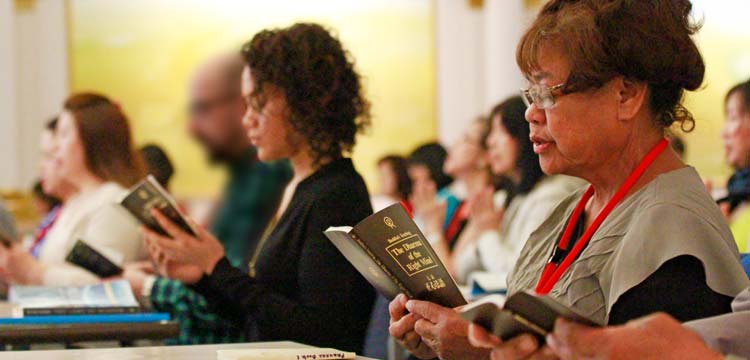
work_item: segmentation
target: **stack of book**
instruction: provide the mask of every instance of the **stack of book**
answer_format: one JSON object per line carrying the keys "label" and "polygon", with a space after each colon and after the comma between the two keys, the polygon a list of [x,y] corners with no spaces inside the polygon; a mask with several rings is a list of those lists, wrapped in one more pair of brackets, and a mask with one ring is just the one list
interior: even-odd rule
{"label": "stack of book", "polygon": [[156,313],[143,310],[139,305],[128,282],[124,280],[119,280],[78,287],[19,286],[15,285],[10,287],[8,297],[10,307],[0,319],[0,325],[70,324],[123,323],[140,323],[170,321],[170,315],[165,313]]}

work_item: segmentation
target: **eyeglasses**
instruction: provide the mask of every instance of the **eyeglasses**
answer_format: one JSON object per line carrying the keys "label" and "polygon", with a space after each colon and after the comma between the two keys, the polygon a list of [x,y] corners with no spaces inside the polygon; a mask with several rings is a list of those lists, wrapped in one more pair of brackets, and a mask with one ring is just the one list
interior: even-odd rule
{"label": "eyeglasses", "polygon": [[548,109],[555,105],[555,99],[553,92],[557,91],[563,88],[565,84],[562,83],[551,87],[546,87],[539,84],[533,84],[527,89],[521,89],[522,98],[527,107],[530,107],[533,103],[540,109]]}

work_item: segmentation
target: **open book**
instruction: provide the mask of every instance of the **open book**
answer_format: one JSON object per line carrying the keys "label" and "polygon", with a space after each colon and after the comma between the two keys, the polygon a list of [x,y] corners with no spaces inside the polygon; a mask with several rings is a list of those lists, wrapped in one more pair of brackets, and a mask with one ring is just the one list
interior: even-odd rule
{"label": "open book", "polygon": [[535,335],[542,344],[547,334],[553,331],[556,319],[562,317],[585,325],[598,327],[603,325],[579,314],[548,296],[540,296],[528,291],[515,293],[506,299],[498,295],[492,295],[463,308],[460,314],[462,318],[480,325],[504,341],[525,333]]}
{"label": "open book", "polygon": [[446,307],[454,307],[467,304],[454,280],[440,260],[422,233],[401,204],[394,204],[368,217],[354,227],[332,227],[325,231],[327,237],[359,272],[382,294],[391,301],[398,293],[403,293],[410,298],[430,301]]}
{"label": "open book", "polygon": [[168,235],[161,227],[156,220],[151,214],[151,210],[155,208],[157,209],[174,223],[187,233],[195,236],[196,232],[188,223],[185,216],[181,213],[174,199],[156,180],[152,175],[148,175],[143,181],[133,187],[120,203],[126,209],[137,219],[148,228],[164,236]]}

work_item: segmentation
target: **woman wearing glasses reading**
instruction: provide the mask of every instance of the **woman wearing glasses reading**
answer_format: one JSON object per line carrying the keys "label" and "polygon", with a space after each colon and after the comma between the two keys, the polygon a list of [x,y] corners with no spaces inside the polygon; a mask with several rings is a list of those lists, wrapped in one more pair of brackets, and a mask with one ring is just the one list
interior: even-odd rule
{"label": "woman wearing glasses reading", "polygon": [[[592,184],[565,199],[529,238],[508,281],[510,294],[529,289],[552,297],[594,320],[615,325],[654,312],[665,312],[682,321],[729,312],[732,298],[749,283],[740,266],[738,252],[726,223],[695,170],[685,165],[669,147],[665,135],[673,124],[689,132],[694,126],[693,116],[681,104],[684,91],[699,89],[704,77],[704,62],[691,36],[697,30],[688,19],[692,4],[687,0],[609,1],[582,0],[578,1],[553,0],[547,3],[518,46],[517,63],[532,85],[522,93],[529,106],[525,115],[530,125],[530,136],[544,173],[573,175]],[[547,348],[539,349],[534,337],[523,335],[504,343],[456,318],[454,311],[427,302],[408,301],[402,296],[391,302],[391,334],[420,357],[463,358],[491,354],[496,358],[553,357]],[[467,342],[470,331],[476,348]]]}

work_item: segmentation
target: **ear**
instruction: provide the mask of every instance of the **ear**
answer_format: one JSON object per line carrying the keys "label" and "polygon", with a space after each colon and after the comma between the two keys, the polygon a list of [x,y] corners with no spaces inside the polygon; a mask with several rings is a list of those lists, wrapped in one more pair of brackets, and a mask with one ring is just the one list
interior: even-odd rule
{"label": "ear", "polygon": [[628,120],[634,118],[646,105],[648,90],[648,85],[644,82],[636,81],[624,78],[619,78],[615,85],[619,93],[618,110],[620,120]]}

